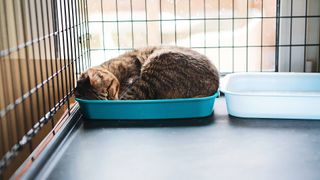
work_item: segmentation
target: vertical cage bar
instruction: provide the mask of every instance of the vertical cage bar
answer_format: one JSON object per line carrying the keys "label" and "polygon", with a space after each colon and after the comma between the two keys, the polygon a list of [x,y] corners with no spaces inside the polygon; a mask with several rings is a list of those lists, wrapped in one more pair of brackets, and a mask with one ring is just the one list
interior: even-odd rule
{"label": "vertical cage bar", "polygon": [[[46,86],[47,84],[47,92],[48,100],[48,104],[45,104],[45,93],[43,93],[44,101],[43,100],[44,106],[44,113],[48,112],[48,111],[51,112],[51,108],[52,104],[51,101],[51,97],[52,97],[50,92],[49,85],[50,81],[47,81]],[[44,79],[48,80],[49,76],[48,58],[47,50],[47,38],[51,38],[49,37],[45,38],[44,39],[44,59],[39,61],[45,61],[45,64],[46,78]],[[44,38],[46,36],[45,27],[44,17],[44,12],[43,1],[40,1],[41,11],[42,28],[43,34],[42,34]],[[48,117],[44,116],[44,118],[45,118],[47,122],[50,119],[46,119]],[[46,110],[45,106],[46,107],[48,107],[48,110]],[[43,66],[39,67],[42,69],[43,69]],[[43,85],[43,89],[46,87],[42,84]],[[50,33],[48,28],[48,34]],[[48,11],[47,9],[46,11]],[[51,49],[50,50],[51,52]]]}
{"label": "vertical cage bar", "polygon": [[261,45],[260,50],[260,72],[264,71],[263,70],[262,65],[263,67],[263,45],[264,47],[263,42],[263,32],[264,34],[263,30],[264,26],[263,28],[264,18],[264,2],[265,1],[261,0],[261,28],[260,41]]}
{"label": "vertical cage bar", "polygon": [[81,72],[84,71],[85,68],[88,64],[85,66],[85,62],[86,63],[88,62],[86,61],[85,60],[85,56],[83,55],[85,50],[84,48],[86,43],[86,39],[84,38],[86,38],[84,28],[84,10],[83,3],[84,5],[84,0],[80,0],[80,8],[79,6],[81,14],[80,15],[80,24],[81,22],[80,30],[81,43],[81,54],[82,60],[81,58],[82,63]]}
{"label": "vertical cage bar", "polygon": [[[46,110],[45,90],[43,80],[44,82],[43,71],[43,60],[41,50],[41,40],[39,39],[38,43],[37,41],[38,46],[38,50],[39,60],[40,68],[39,66],[40,76],[42,97],[43,103],[42,101],[42,106],[43,110],[42,113],[45,114]],[[40,38],[40,23],[41,25],[40,19],[39,21],[40,16],[38,12],[38,5],[39,5],[36,0],[35,3],[35,15],[36,19],[35,20],[37,23],[36,34],[37,38]],[[40,119],[42,115],[41,116],[40,108],[38,109],[39,115],[39,119]],[[38,104],[40,104],[41,99],[39,99]],[[40,12],[42,8],[41,6],[40,10]],[[45,117],[44,117],[45,119],[47,118]],[[39,121],[40,123],[40,120]]]}
{"label": "vertical cage bar", "polygon": [[[4,131],[8,129],[8,127],[7,122],[9,118],[5,119],[5,116],[9,116],[9,114],[6,114],[3,116],[4,118],[1,117],[1,124],[0,129],[1,127],[2,137],[4,139],[1,139],[3,151],[5,155],[5,153],[8,149],[9,150],[10,139],[5,137],[8,137],[9,133]],[[4,70],[5,70],[5,65],[4,67],[5,62],[1,62],[0,71],[2,79],[2,83],[3,81],[6,85],[6,81],[5,76],[6,74]],[[4,100],[3,98],[4,104],[7,104],[9,102],[8,99],[8,95],[7,90],[4,89]],[[3,166],[5,166],[7,162],[1,162],[0,160],[0,174],[1,174]]]}
{"label": "vertical cage bar", "polygon": [[[32,26],[33,24],[31,12],[31,5],[30,0],[28,0],[28,11],[30,19],[29,26],[31,40],[35,39],[34,38],[33,34],[34,30]],[[35,57],[35,53],[34,42],[32,41],[31,45],[32,51],[32,55],[31,59],[33,62],[34,72],[33,74],[35,78],[35,85],[37,84],[38,80],[36,72]],[[38,110],[40,109],[39,100],[39,96],[38,89],[37,87],[34,93],[36,94],[36,102],[37,100],[36,106]],[[40,115],[40,111],[38,111],[37,115],[37,119],[39,123]],[[32,124],[34,124],[34,119],[32,119]],[[32,103],[30,103],[30,106],[32,106]]]}
{"label": "vertical cage bar", "polygon": [[147,4],[147,0],[145,0],[145,12],[146,22],[145,20],[146,26],[146,45],[149,46],[149,39],[148,24],[148,15]]}
{"label": "vertical cage bar", "polygon": [[[1,114],[0,119],[0,152],[1,156],[6,152],[4,146],[4,139],[3,134],[2,134],[4,130],[2,129],[3,127],[2,122],[3,124],[3,118]],[[2,28],[0,28],[0,43],[3,44]],[[0,24],[2,24],[2,14],[1,5],[0,8]],[[1,68],[3,65],[2,66],[2,61],[0,60],[0,72],[1,78],[2,76],[2,68]],[[3,179],[2,172],[0,167],[0,179]],[[2,48],[4,49],[3,45],[2,47],[0,47],[1,51],[0,49],[1,52]],[[2,82],[2,78],[0,79]],[[2,167],[1,163],[0,166],[1,167]]]}
{"label": "vertical cage bar", "polygon": [[160,13],[160,36],[161,40],[160,38],[161,42],[160,40],[162,46],[163,42],[163,38],[162,25],[162,0],[159,0],[160,5],[159,3]]}
{"label": "vertical cage bar", "polygon": [[277,0],[276,3],[276,29],[275,46],[275,71],[278,72],[279,72],[279,49],[280,51],[279,47],[280,27],[280,20],[281,20],[280,18],[281,0]]}
{"label": "vertical cage bar", "polygon": [[[319,53],[317,64],[318,62],[317,71],[318,73],[320,70],[320,45],[318,45],[318,55]],[[320,38],[319,36],[319,40],[320,42]]]}
{"label": "vertical cage bar", "polygon": [[[55,76],[52,75],[54,74],[53,63],[52,46],[52,37],[49,37],[49,52],[50,64],[51,76],[54,76],[52,77],[51,81],[53,96],[53,102],[51,106],[50,107],[50,111],[52,106],[54,108],[53,110],[54,114],[57,110],[55,104],[57,100],[56,97],[56,92],[54,80],[55,80]],[[48,4],[50,3],[51,8],[53,8],[53,5],[51,0],[48,2],[48,0],[46,0],[46,7],[47,11],[46,12],[47,20],[47,24],[48,34],[50,34],[52,29],[54,28],[50,26],[50,16],[49,12],[50,10]],[[54,121],[52,117],[51,120],[51,128],[54,128]],[[48,81],[48,85],[49,87],[49,83]],[[54,10],[50,9],[52,10],[51,12]],[[51,97],[50,94],[49,97]],[[53,17],[52,15],[51,17]]]}
{"label": "vertical cage bar", "polygon": [[[82,43],[81,32],[81,28],[80,13],[79,6],[80,8],[79,1],[77,0],[75,0],[75,9],[76,13],[75,17],[77,26],[76,32],[77,34],[76,39],[77,37],[77,49],[78,53],[76,58],[78,59],[77,62],[77,68],[76,72],[77,76],[76,77],[78,81],[78,77],[81,71],[81,62],[83,67],[83,62],[81,54],[82,50]],[[80,35],[79,33],[80,31]]]}
{"label": "vertical cage bar", "polygon": [[119,15],[118,10],[119,12],[118,7],[119,9],[118,4],[118,0],[116,0],[116,19],[117,23],[116,21],[117,29],[117,38],[118,48],[117,46],[118,50],[118,53],[120,53],[120,45],[119,30]]}
{"label": "vertical cage bar", "polygon": [[69,61],[71,61],[72,62],[68,62],[69,66],[68,68],[69,70],[69,90],[68,94],[72,92],[72,89],[74,85],[74,60],[75,48],[73,42],[74,36],[73,38],[73,33],[72,33],[75,27],[74,26],[74,18],[70,18],[75,16],[74,15],[72,12],[72,6],[71,8],[72,3],[72,0],[68,0],[68,9],[69,27],[69,36],[70,56]]}
{"label": "vertical cage bar", "polygon": [[69,51],[70,53],[69,46],[69,42],[68,35],[70,27],[68,27],[68,25],[70,26],[70,22],[68,22],[68,20],[67,16],[68,16],[67,12],[67,8],[68,2],[66,3],[67,0],[64,0],[64,18],[63,18],[65,21],[65,28],[62,30],[64,31],[63,36],[65,37],[66,43],[64,47],[65,47],[63,51],[64,55],[67,54],[67,56],[64,56],[64,66],[61,68],[64,68],[65,77],[64,82],[65,80],[65,93],[64,98],[66,95],[67,103],[68,113],[70,116],[70,105],[68,89],[68,78],[71,78],[69,77],[68,76],[68,71],[70,76],[70,69],[68,65],[71,63],[66,61],[70,61],[70,56]]}
{"label": "vertical cage bar", "polygon": [[[1,156],[3,156],[4,155],[6,151],[5,146],[5,136],[4,131],[3,120],[4,120],[1,116],[0,119],[0,125],[1,123],[0,130],[0,148]],[[2,174],[4,167],[4,162],[1,162],[0,160],[0,179],[4,179],[2,175],[4,174]],[[2,76],[2,70],[0,66],[0,73]],[[1,61],[0,64],[1,65],[2,65]],[[1,19],[1,15],[0,17]],[[0,22],[1,24],[1,20]],[[1,30],[0,32],[1,34]]]}
{"label": "vertical cage bar", "polygon": [[177,45],[177,24],[176,9],[176,0],[174,0],[174,25],[175,31],[174,29],[175,34],[174,38],[175,36],[175,45]]}
{"label": "vertical cage bar", "polygon": [[[4,155],[6,151],[5,145],[6,147],[5,138],[5,134],[4,129],[5,131],[4,124],[4,118],[6,114],[3,113],[3,116],[1,113],[0,120],[0,148],[1,148],[0,152],[4,153],[2,154]],[[0,73],[1,81],[4,82],[5,77],[4,77],[2,68],[4,67],[4,61],[0,59]],[[3,34],[2,28],[0,28],[0,42],[3,45],[5,44]],[[2,173],[2,168],[4,165],[0,160],[0,178],[2,178],[3,180]],[[5,94],[5,89],[3,89],[3,93],[4,97],[2,100],[4,104],[7,104],[5,99],[7,96]],[[2,24],[2,9],[1,9],[0,10],[0,24]],[[6,48],[3,46],[4,49]],[[0,5],[0,9],[1,7]]]}
{"label": "vertical cage bar", "polygon": [[190,48],[193,46],[191,45],[192,39],[191,24],[192,21],[191,16],[191,0],[188,1],[189,5],[188,3],[189,7],[188,5],[189,19],[189,48]]}
{"label": "vertical cage bar", "polygon": [[235,49],[234,42],[234,24],[235,18],[234,13],[235,15],[234,11],[235,11],[234,5],[235,7],[235,3],[234,1],[236,0],[232,0],[232,72],[235,72],[235,67],[234,52],[235,54],[234,47]]}
{"label": "vertical cage bar", "polygon": [[88,22],[89,24],[88,15],[88,4],[87,0],[85,0],[85,7],[84,11],[85,19],[86,37],[86,49],[87,57],[86,59],[88,63],[88,66],[85,68],[89,68],[87,67],[91,66],[90,53],[90,43],[87,43],[89,40],[90,42],[89,29]]}
{"label": "vertical cage bar", "polygon": [[85,70],[89,65],[88,58],[89,54],[87,50],[88,50],[87,47],[88,46],[87,41],[88,36],[86,29],[87,29],[86,25],[87,21],[86,17],[87,12],[86,11],[86,2],[85,0],[81,0],[81,21],[82,27],[81,25],[82,30],[83,44],[83,49],[81,54],[83,57],[83,59],[85,66],[81,69]]}
{"label": "vertical cage bar", "polygon": [[[53,37],[50,37],[49,40],[50,57],[51,75],[53,76],[51,82],[52,82],[53,100],[53,104],[54,112],[57,112],[56,104],[58,99],[57,100],[56,93],[55,82],[56,76],[54,76],[54,67],[53,60],[54,60],[52,51],[53,51],[52,45],[53,43],[52,41]],[[55,32],[54,29],[53,25],[50,21],[49,16],[50,18],[48,3],[49,5],[48,0],[46,0],[47,12],[47,27],[49,31],[48,32],[50,33],[52,29],[52,32]],[[50,0],[51,10],[51,16],[52,18],[55,17],[52,13],[55,11],[54,7],[55,2],[54,2],[51,0]],[[55,119],[51,118],[51,127],[54,128],[54,120]],[[55,21],[52,19],[53,23]],[[56,61],[55,62],[56,64]]]}
{"label": "vertical cage bar", "polygon": [[76,20],[78,21],[77,25],[78,24],[77,32],[78,34],[77,38],[79,42],[78,41],[79,51],[79,64],[78,62],[79,71],[78,69],[79,75],[82,71],[83,73],[84,63],[83,57],[82,55],[84,43],[83,29],[82,26],[83,26],[82,21],[82,12],[81,14],[82,8],[82,0],[76,1],[76,5],[77,11]]}
{"label": "vertical cage bar", "polygon": [[[2,119],[1,117],[1,126],[3,134],[3,152],[5,153],[9,148],[11,139],[9,139],[10,134],[7,132],[4,131],[8,129],[8,121],[11,121],[11,112],[10,114],[6,113],[3,117],[5,117]],[[2,82],[4,82],[4,84],[8,84],[7,81],[7,79],[5,78],[7,74],[6,69],[6,65],[5,58],[4,56],[3,61],[0,61],[1,64],[0,69],[2,71],[0,71],[2,79]],[[2,31],[2,28],[0,28],[1,32],[1,35],[3,42],[4,47],[7,46],[6,48],[9,49],[8,30],[9,29],[4,30],[5,32]],[[9,97],[7,89],[4,88],[4,96],[3,100],[5,105],[10,104],[10,97]],[[6,4],[5,0],[1,2],[2,3],[4,15],[5,22],[4,22],[7,27],[7,16],[8,16],[6,12]],[[10,58],[10,54],[8,54],[9,60]],[[3,169],[0,169],[0,173],[2,170]],[[5,36],[6,36],[6,38],[2,37]],[[4,162],[2,163],[6,163],[8,162]],[[1,11],[0,13],[1,15]],[[6,118],[7,116],[7,120]]]}
{"label": "vertical cage bar", "polygon": [[246,72],[248,72],[248,60],[249,56],[248,51],[249,53],[248,48],[249,50],[248,38],[249,40],[248,34],[249,28],[248,30],[249,26],[249,0],[247,0],[247,4],[245,5],[247,5],[246,18]]}
{"label": "vertical cage bar", "polygon": [[103,0],[100,0],[100,8],[101,12],[102,24],[102,35],[103,41],[102,39],[103,44],[104,54],[104,58],[106,58],[106,54],[105,49],[106,49],[105,44],[105,38],[104,31],[105,33],[104,28],[104,23],[105,25],[104,20],[104,13],[103,4]]}
{"label": "vertical cage bar", "polygon": [[[29,66],[30,68],[29,59],[29,52],[27,48],[26,47],[25,52],[26,70],[28,82],[27,83],[27,89],[30,90],[31,88],[30,75],[30,71]],[[25,22],[26,19],[22,19],[22,29],[24,30],[23,33],[23,40],[25,43],[28,35],[28,32],[25,30],[28,28],[26,23]],[[27,14],[25,10],[27,6],[29,7],[25,1],[24,0],[20,0],[21,5],[20,6],[20,10],[23,16],[24,16]],[[33,104],[32,106],[33,99],[32,94],[31,96],[29,91],[29,98],[30,100],[29,107],[32,111],[33,108]],[[31,119],[30,120],[30,127],[33,128],[32,124],[35,117],[33,112],[31,112],[30,115]],[[31,153],[32,147],[32,143],[29,143],[29,149]],[[22,4],[25,3],[25,8],[22,8]],[[26,126],[27,127],[27,121],[24,121]],[[27,128],[26,130],[27,133]]]}
{"label": "vertical cage bar", "polygon": [[[75,26],[74,22],[74,18],[70,18],[73,17],[74,17],[73,11],[73,7],[69,7],[73,5],[72,0],[69,0],[68,10],[69,26],[69,33],[70,47],[71,51],[70,49],[71,58],[68,60],[72,62],[68,62],[69,66],[68,68],[69,70],[69,92],[70,96],[72,96],[72,94],[70,94],[73,90],[74,84],[75,86],[74,72],[75,64],[74,66],[75,60],[75,58],[74,57],[76,52],[75,51],[75,44],[73,44],[75,38],[73,33]],[[70,110],[69,113],[70,115]]]}
{"label": "vertical cage bar", "polygon": [[[15,80],[13,72],[14,71],[11,63],[13,63],[10,61],[13,61],[11,53],[8,54],[8,59],[9,67],[8,69],[6,63],[4,60],[5,66],[3,69],[4,73],[4,77],[8,77],[8,81],[6,80],[4,81],[9,87],[9,83],[8,82],[9,80],[11,86],[12,92],[12,101],[9,93],[7,90],[7,96],[6,94],[8,104],[13,104],[11,105],[15,106],[14,100],[15,102],[15,96],[13,82],[16,82],[16,78]],[[13,132],[15,119],[18,115],[16,110],[14,108],[14,113],[8,112],[8,116],[9,116],[6,122],[7,124],[7,129],[8,145],[9,147],[13,145],[17,139],[17,132],[15,133]],[[9,27],[8,19],[7,17],[9,16],[7,11],[8,5],[6,2],[6,0],[3,0],[3,6],[5,17],[5,23],[6,27]],[[10,36],[8,28],[5,28],[6,42],[7,48],[10,49]],[[7,75],[10,74],[10,79]],[[9,70],[9,74],[8,72]]]}
{"label": "vertical cage bar", "polygon": [[220,54],[221,48],[220,50],[221,46],[220,48],[221,42],[220,42],[221,40],[220,35],[221,35],[220,31],[221,31],[220,23],[221,19],[220,14],[221,13],[220,10],[221,12],[220,3],[221,5],[220,0],[218,0],[218,68],[220,71],[221,67],[221,59]]}
{"label": "vertical cage bar", "polygon": [[130,13],[131,17],[130,15],[131,25],[131,47],[133,50],[134,46],[134,35],[133,20],[133,6],[132,8],[133,4],[132,6],[132,0],[130,0]]}
{"label": "vertical cage bar", "polygon": [[81,69],[80,67],[80,72],[83,72],[85,67],[85,63],[84,59],[85,57],[83,55],[84,50],[85,38],[83,28],[84,24],[83,26],[83,8],[82,10],[83,4],[83,0],[81,0],[76,2],[80,2],[78,4],[78,10],[79,16],[78,14],[79,19],[79,23],[80,27],[79,29],[80,35],[78,37],[80,40],[80,52],[79,52],[81,60],[81,65],[79,62]]}
{"label": "vertical cage bar", "polygon": [[78,0],[73,0],[71,4],[72,4],[72,8],[71,11],[72,17],[74,17],[72,25],[73,27],[73,37],[74,51],[74,56],[72,62],[73,60],[73,74],[72,72],[73,80],[73,87],[72,87],[73,89],[76,84],[78,72],[78,63],[77,65],[78,59],[78,55],[77,55],[79,51],[77,41],[78,36],[76,32],[78,27],[77,20],[77,14],[75,13],[76,5],[76,1]]}
{"label": "vertical cage bar", "polygon": [[[53,2],[53,9],[52,16],[55,17],[56,17],[53,21],[54,40],[55,56],[55,69],[57,73],[59,70],[58,62],[60,62],[61,61],[57,59],[61,59],[61,53],[60,32],[58,8],[58,1],[52,0],[50,1]],[[59,108],[61,103],[60,101],[63,96],[60,92],[60,84],[59,79],[60,79],[58,75],[55,76],[55,77],[57,85],[57,95],[58,97],[56,102],[54,103],[56,104],[58,103]]]}
{"label": "vertical cage bar", "polygon": [[207,29],[206,18],[207,20],[206,15],[206,0],[203,0],[203,11],[204,15],[203,13],[204,17],[204,40],[203,38],[204,42],[204,52],[205,56],[207,53],[206,52],[207,48],[206,43],[206,36],[207,32],[206,27]]}
{"label": "vertical cage bar", "polygon": [[[27,116],[25,104],[24,102],[25,98],[23,98],[24,91],[23,88],[23,83],[22,78],[23,80],[22,73],[22,64],[21,66],[22,60],[20,50],[17,50],[18,60],[17,58],[18,64],[18,71],[20,71],[16,73],[19,73],[20,91],[21,91],[20,95],[22,99],[22,113],[24,118],[26,118],[26,119],[20,119],[20,121],[22,120],[23,122],[24,130],[24,134],[27,132],[28,128],[26,122],[28,115]],[[17,8],[22,5],[17,3],[19,2],[17,1],[13,1],[13,12],[15,24],[15,28],[16,42],[17,46],[19,43],[18,26],[18,21],[16,8]],[[18,127],[19,121],[17,118],[16,120],[16,129],[18,133],[18,138],[22,137],[23,133],[21,136],[19,133],[19,129]],[[20,16],[21,20],[22,21],[23,21],[22,16]],[[18,145],[20,146],[19,142]],[[17,111],[16,109],[15,111]]]}
{"label": "vertical cage bar", "polygon": [[289,52],[289,70],[291,73],[292,69],[292,31],[293,15],[293,0],[291,0],[290,15],[290,37]]}
{"label": "vertical cage bar", "polygon": [[[64,75],[64,71],[63,67],[65,64],[63,66],[63,60],[61,59],[66,59],[65,50],[65,40],[64,36],[65,30],[64,24],[62,18],[63,20],[62,7],[62,0],[59,0],[60,16],[61,19],[59,20],[58,24],[59,34],[59,52],[60,56],[59,57],[59,61],[61,68],[60,66],[61,73],[60,71],[61,76],[60,80],[63,81],[65,76]],[[62,98],[61,96],[62,100],[64,98],[64,94],[65,90],[64,83],[62,82],[61,81]],[[62,102],[61,99],[59,102],[63,103]],[[63,105],[59,103],[59,106]],[[59,24],[61,24],[61,28],[59,25]],[[61,40],[62,38],[62,42]]]}
{"label": "vertical cage bar", "polygon": [[307,53],[306,52],[307,48],[306,50],[307,38],[307,27],[308,13],[308,9],[307,11],[308,7],[308,0],[305,0],[305,22],[304,27],[305,25],[304,30],[305,33],[304,38],[304,62],[303,71],[306,72],[306,65],[307,61],[306,56]]}

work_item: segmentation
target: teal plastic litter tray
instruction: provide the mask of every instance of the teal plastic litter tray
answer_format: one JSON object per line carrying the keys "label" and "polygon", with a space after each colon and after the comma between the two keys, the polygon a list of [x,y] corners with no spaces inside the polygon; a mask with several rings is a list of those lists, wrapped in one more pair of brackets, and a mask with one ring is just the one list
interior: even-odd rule
{"label": "teal plastic litter tray", "polygon": [[153,100],[85,100],[76,98],[76,101],[80,104],[80,109],[86,119],[115,120],[121,119],[126,120],[135,120],[158,119],[166,119],[189,118],[197,118],[210,116],[212,113],[215,100],[219,95],[217,91],[214,95],[206,97],[196,98],[167,99]]}

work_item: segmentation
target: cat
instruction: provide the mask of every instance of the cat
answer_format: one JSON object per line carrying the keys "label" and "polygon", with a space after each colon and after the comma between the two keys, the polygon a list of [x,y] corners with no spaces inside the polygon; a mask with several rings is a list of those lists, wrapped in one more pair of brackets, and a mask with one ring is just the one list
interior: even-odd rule
{"label": "cat", "polygon": [[209,61],[207,57],[189,48],[170,46],[156,46],[137,49],[127,52],[98,66],[90,68],[80,75],[75,92],[75,97],[83,99],[138,100],[153,99],[163,99],[182,98],[203,97],[212,95],[218,90],[219,84],[219,73],[216,67]]}

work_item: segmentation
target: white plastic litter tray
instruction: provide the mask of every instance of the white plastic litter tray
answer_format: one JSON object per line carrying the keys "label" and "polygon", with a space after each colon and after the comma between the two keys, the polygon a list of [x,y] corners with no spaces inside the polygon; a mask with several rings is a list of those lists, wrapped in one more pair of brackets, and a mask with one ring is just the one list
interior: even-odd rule
{"label": "white plastic litter tray", "polygon": [[231,116],[250,118],[273,118],[296,119],[316,119],[320,120],[320,73],[233,73],[225,76],[222,80],[220,89],[225,94],[228,112]]}

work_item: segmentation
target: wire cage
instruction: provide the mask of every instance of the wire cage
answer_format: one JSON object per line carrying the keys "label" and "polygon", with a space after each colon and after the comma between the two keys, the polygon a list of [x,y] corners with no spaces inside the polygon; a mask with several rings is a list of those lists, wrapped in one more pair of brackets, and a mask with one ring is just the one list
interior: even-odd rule
{"label": "wire cage", "polygon": [[75,76],[90,66],[90,56],[88,35],[87,3],[85,0],[75,1],[66,1],[62,0],[54,1],[50,0],[40,1],[34,0],[18,1],[0,0],[0,60],[1,66],[0,81],[0,118],[0,154],[1,158],[0,163],[0,173],[3,178],[9,177],[19,165],[23,162],[39,143],[47,134],[55,134],[54,127],[60,124],[59,119],[70,114],[74,103],[73,93],[77,76]]}
{"label": "wire cage", "polygon": [[77,105],[74,101],[73,93],[78,75],[90,66],[97,65],[110,58],[118,55],[125,51],[145,46],[162,45],[174,45],[190,47],[208,56],[222,74],[243,71],[268,71],[319,72],[320,68],[319,57],[319,48],[320,6],[318,0],[275,0],[271,1],[261,0],[153,0],[91,0],[55,0],[0,0],[0,135],[0,178],[7,179],[28,158],[30,163],[36,159],[36,155],[29,156],[39,144],[45,147],[44,141],[55,135],[61,126],[71,115]]}
{"label": "wire cage", "polygon": [[104,60],[116,56],[124,51],[143,46],[157,45],[161,44],[168,45],[174,45],[190,47],[208,56],[211,61],[217,66],[221,73],[227,73],[249,71],[319,71],[319,2],[315,0],[275,0],[271,1],[257,0],[204,0],[200,1],[192,0],[155,0],[151,1],[139,0],[107,1],[97,0],[91,2],[88,8],[88,15],[91,39],[91,55],[96,58],[91,62],[96,66]]}

